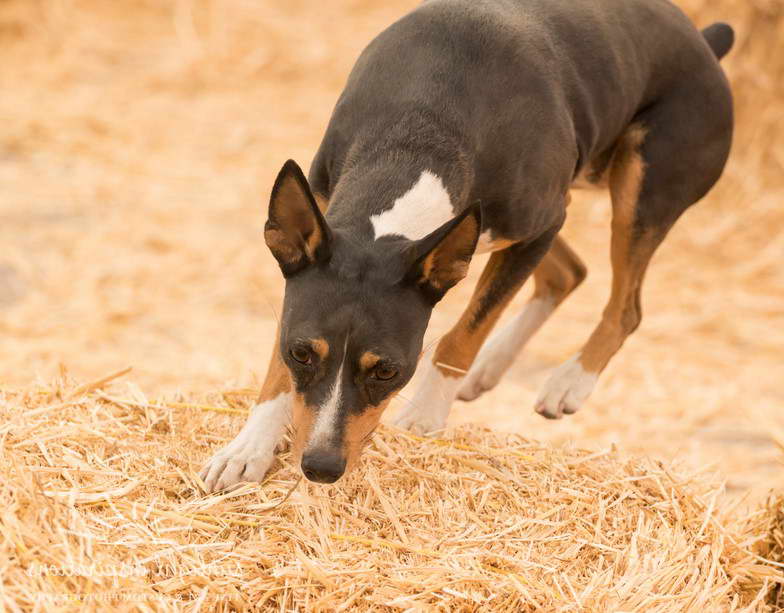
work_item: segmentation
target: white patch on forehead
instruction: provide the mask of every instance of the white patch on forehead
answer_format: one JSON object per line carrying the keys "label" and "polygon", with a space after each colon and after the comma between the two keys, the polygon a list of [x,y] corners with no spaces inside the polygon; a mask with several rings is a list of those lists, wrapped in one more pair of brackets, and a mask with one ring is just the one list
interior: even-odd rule
{"label": "white patch on forehead", "polygon": [[411,189],[395,201],[391,209],[370,217],[376,239],[390,235],[398,235],[410,240],[420,240],[453,218],[454,212],[450,197],[441,179],[430,171],[425,170]]}
{"label": "white patch on forehead", "polygon": [[346,359],[348,338],[346,338],[346,344],[343,357],[334,382],[330,390],[328,398],[319,408],[317,417],[309,438],[307,447],[311,447],[323,445],[330,445],[337,425],[342,396],[342,376],[344,364]]}

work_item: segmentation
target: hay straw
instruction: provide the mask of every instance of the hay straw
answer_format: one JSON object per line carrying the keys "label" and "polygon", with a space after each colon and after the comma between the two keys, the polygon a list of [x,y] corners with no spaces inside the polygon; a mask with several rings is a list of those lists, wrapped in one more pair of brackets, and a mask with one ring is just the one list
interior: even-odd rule
{"label": "hay straw", "polygon": [[[754,519],[757,523],[752,529],[756,532],[762,530],[766,537],[755,545],[763,560],[775,562],[779,568],[784,568],[784,496],[778,494],[770,497],[763,511],[758,514]],[[778,581],[768,596],[768,602],[777,610],[784,610],[784,582]]]}
{"label": "hay straw", "polygon": [[80,385],[69,393],[68,398],[76,397],[101,388],[106,385],[106,384],[131,372],[133,368],[129,366],[91,382]]}
{"label": "hay straw", "polygon": [[[118,390],[84,392],[88,387],[61,381],[36,393],[0,391],[0,417],[12,426],[2,438],[0,504],[13,511],[1,522],[0,567],[4,569],[3,602],[20,609],[94,610],[108,605],[176,611],[202,603],[203,610],[292,609],[335,611],[406,610],[761,611],[778,597],[784,574],[769,561],[782,561],[782,517],[779,502],[745,514],[729,513],[716,504],[723,491],[711,475],[624,455],[612,448],[596,452],[553,447],[475,427],[460,428],[449,438],[432,440],[381,427],[357,470],[334,486],[312,486],[290,467],[287,451],[265,482],[214,495],[201,494],[196,473],[202,459],[226,440],[235,423],[211,410],[220,407],[212,396],[144,404],[121,397]],[[60,393],[72,399],[56,412],[42,412]]]}

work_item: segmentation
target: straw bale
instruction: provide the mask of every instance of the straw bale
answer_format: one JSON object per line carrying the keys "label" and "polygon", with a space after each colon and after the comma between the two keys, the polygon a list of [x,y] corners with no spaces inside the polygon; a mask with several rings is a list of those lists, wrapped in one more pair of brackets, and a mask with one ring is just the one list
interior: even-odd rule
{"label": "straw bale", "polygon": [[[784,568],[784,495],[778,493],[770,496],[765,506],[750,518],[749,523],[753,532],[768,535],[756,545],[756,549],[759,555],[770,561],[778,564],[780,568]],[[774,609],[778,611],[784,611],[784,582],[778,581],[773,584],[767,599]]]}
{"label": "straw bale", "polygon": [[111,383],[107,378],[79,386],[65,378],[45,387],[0,391],[0,474],[2,599],[11,610],[185,610],[238,610],[268,608],[277,610],[652,611],[764,611],[772,588],[782,582],[781,507],[776,505],[746,515],[718,505],[723,490],[713,475],[624,454],[613,448],[590,452],[568,447],[560,448],[476,427],[461,427],[446,439],[427,439],[381,427],[357,470],[333,486],[314,486],[301,479],[285,450],[265,484],[247,484],[232,492],[204,496],[197,475],[201,460],[237,427],[232,412],[247,406],[248,390],[201,398],[149,399],[132,384]]}

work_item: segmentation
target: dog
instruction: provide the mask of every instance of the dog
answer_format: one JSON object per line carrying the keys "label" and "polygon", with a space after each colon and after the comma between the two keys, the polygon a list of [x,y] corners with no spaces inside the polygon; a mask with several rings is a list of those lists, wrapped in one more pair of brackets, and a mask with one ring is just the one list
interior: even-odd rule
{"label": "dog", "polygon": [[[465,275],[474,253],[492,252],[462,317],[423,360],[422,385],[395,424],[424,435],[443,429],[454,399],[472,400],[495,385],[526,342],[585,277],[586,267],[560,236],[572,187],[609,188],[612,205],[612,286],[603,317],[579,353],[554,370],[538,397],[536,411],[549,419],[575,413],[591,393],[602,370],[641,321],[640,291],[650,258],[680,215],[705,195],[721,175],[730,151],[733,126],[732,95],[718,60],[729,51],[735,38],[731,27],[719,22],[700,32],[676,6],[665,0],[428,0],[381,33],[361,54],[338,101],[307,178],[293,160],[284,164],[273,187],[264,237],[285,278],[285,295],[277,341],[260,398],[238,436],[208,462],[200,474],[209,492],[265,477],[290,421],[293,427],[292,450],[307,480],[332,484],[354,465],[390,400],[415,374],[432,308]],[[532,299],[504,328],[490,334],[505,307],[531,275],[536,283]]]}

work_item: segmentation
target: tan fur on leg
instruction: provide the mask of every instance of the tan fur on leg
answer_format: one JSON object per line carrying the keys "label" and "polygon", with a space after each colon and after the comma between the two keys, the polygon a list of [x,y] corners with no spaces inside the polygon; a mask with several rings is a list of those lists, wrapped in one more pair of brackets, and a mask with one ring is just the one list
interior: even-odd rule
{"label": "tan fur on leg", "polygon": [[651,257],[662,238],[661,234],[638,234],[635,228],[635,213],[645,170],[640,148],[646,133],[640,126],[632,126],[618,144],[612,162],[609,178],[613,211],[611,249],[613,276],[611,295],[601,321],[580,353],[556,370],[545,385],[537,401],[536,410],[545,417],[556,418],[575,412],[590,394],[601,372],[626,339],[638,326],[641,319],[640,292],[644,275]]}
{"label": "tan fur on leg", "polygon": [[556,237],[552,243],[549,251],[534,271],[535,290],[533,295],[520,313],[501,328],[496,330],[483,345],[460,389],[458,398],[468,401],[475,399],[495,386],[524,346],[549,317],[560,303],[583,281],[587,273],[585,267],[579,258],[568,246],[562,238]]}

